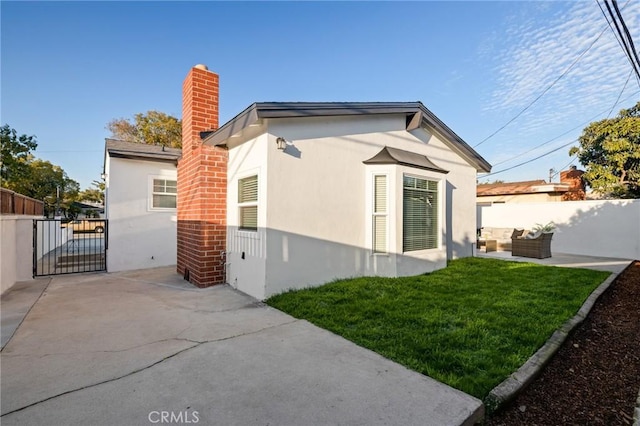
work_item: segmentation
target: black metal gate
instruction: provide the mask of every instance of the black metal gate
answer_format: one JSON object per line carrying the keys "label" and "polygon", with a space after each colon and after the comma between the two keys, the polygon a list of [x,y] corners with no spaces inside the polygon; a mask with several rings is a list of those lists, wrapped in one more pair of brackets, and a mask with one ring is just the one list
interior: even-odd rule
{"label": "black metal gate", "polygon": [[108,246],[108,221],[104,219],[87,219],[77,220],[66,223],[59,219],[35,219],[33,223],[33,276],[39,276],[102,271],[106,271],[106,257]]}

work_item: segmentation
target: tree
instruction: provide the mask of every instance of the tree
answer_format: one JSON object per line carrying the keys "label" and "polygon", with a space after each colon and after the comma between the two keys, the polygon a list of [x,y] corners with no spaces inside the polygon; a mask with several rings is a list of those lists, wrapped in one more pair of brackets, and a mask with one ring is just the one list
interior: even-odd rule
{"label": "tree", "polygon": [[48,161],[38,159],[34,159],[28,162],[28,171],[22,180],[14,181],[10,181],[9,189],[32,198],[44,201],[45,207],[45,214],[48,215],[56,210],[59,201],[60,211],[67,216],[67,212],[70,212],[72,202],[77,200],[79,189],[79,184],[74,180],[69,178],[66,173],[60,166],[54,165]]}
{"label": "tree", "polygon": [[161,112],[152,110],[145,114],[139,113],[134,115],[133,122],[129,119],[122,118],[113,120],[107,124],[107,128],[111,133],[113,138],[131,142],[170,147],[177,148],[181,148],[181,120]]}
{"label": "tree", "polygon": [[28,163],[34,156],[30,153],[37,148],[36,137],[24,135],[18,136],[16,130],[5,124],[0,129],[0,182],[3,186],[7,186],[7,183],[17,181],[24,179],[29,168]]}
{"label": "tree", "polygon": [[36,136],[18,135],[16,131],[6,124],[0,128],[1,147],[0,169],[2,186],[21,194],[45,202],[45,214],[52,213],[59,204],[60,211],[66,215],[72,211],[72,202],[77,200],[80,185],[74,180],[69,178],[62,168],[47,161],[36,159],[32,153],[37,147]]}
{"label": "tree", "polygon": [[86,201],[95,203],[104,204],[104,199],[105,183],[95,180],[91,184],[96,188],[89,188],[81,191],[78,197],[80,201]]}
{"label": "tree", "polygon": [[624,198],[640,198],[640,101],[634,107],[621,110],[617,117],[594,122],[585,128],[579,139],[580,146],[573,146],[568,153],[572,155],[577,154],[579,160],[585,166],[586,171],[583,177],[590,187],[597,191],[610,196]]}

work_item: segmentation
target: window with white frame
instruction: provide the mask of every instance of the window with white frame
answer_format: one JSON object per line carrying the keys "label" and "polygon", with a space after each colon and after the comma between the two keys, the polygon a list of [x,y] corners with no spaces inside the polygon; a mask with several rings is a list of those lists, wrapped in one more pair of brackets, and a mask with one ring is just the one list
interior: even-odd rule
{"label": "window with white frame", "polygon": [[175,209],[177,200],[177,181],[160,177],[152,177],[151,188],[151,203],[150,207],[153,209]]}
{"label": "window with white frame", "polygon": [[373,228],[372,232],[373,240],[373,253],[388,253],[388,210],[387,175],[373,175],[373,203],[372,222]]}
{"label": "window with white frame", "polygon": [[438,244],[439,222],[438,191],[438,182],[408,175],[404,175],[403,180],[403,251],[405,252],[437,248]]}
{"label": "window with white frame", "polygon": [[239,218],[239,229],[241,230],[256,231],[258,223],[258,175],[243,178],[238,180],[238,196]]}

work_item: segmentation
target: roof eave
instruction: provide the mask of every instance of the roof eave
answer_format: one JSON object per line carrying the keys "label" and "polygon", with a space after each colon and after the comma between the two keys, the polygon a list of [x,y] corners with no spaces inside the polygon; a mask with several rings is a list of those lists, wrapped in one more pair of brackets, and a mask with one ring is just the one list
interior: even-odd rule
{"label": "roof eave", "polygon": [[[492,165],[486,160],[451,129],[421,103],[420,104],[420,112],[419,116],[421,125],[423,125],[430,129],[434,130],[452,143],[449,147],[456,149],[461,156],[466,159],[469,163],[475,167],[478,172],[483,172],[490,173]],[[417,124],[414,118],[408,125],[407,130],[410,131],[409,125],[416,129]]]}
{"label": "roof eave", "polygon": [[360,115],[364,113],[387,114],[406,114],[418,111],[421,104],[417,102],[372,102],[354,103],[342,102],[338,103],[324,102],[263,102],[254,103],[226,123],[214,132],[202,132],[203,143],[207,145],[220,146],[225,146],[230,137],[241,132],[246,128],[262,119],[283,118],[316,117],[339,116]]}
{"label": "roof eave", "polygon": [[226,146],[227,140],[235,134],[240,132],[251,125],[259,121],[258,107],[258,103],[254,103],[248,107],[215,131],[211,132],[203,132],[203,144],[214,146]]}
{"label": "roof eave", "polygon": [[407,118],[407,131],[411,131],[423,126],[440,134],[448,144],[454,150],[479,172],[491,172],[491,165],[460,137],[447,126],[420,102],[373,102],[351,103],[331,103],[321,102],[317,103],[305,102],[296,103],[278,102],[269,102],[265,103],[254,103],[216,130],[212,132],[203,132],[203,143],[207,145],[220,146],[226,146],[228,138],[241,132],[246,128],[262,119],[277,118],[340,116],[358,115],[367,113],[378,114],[405,114]]}
{"label": "roof eave", "polygon": [[176,156],[169,157],[157,156],[131,153],[127,153],[115,150],[109,150],[108,155],[113,158],[120,158],[136,160],[150,161],[159,162],[163,162],[177,164],[180,157],[174,157]]}

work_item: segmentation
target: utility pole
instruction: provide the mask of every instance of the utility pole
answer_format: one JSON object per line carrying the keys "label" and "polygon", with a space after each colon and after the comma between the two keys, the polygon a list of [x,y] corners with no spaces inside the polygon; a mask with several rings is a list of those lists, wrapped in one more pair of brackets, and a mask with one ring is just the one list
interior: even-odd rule
{"label": "utility pole", "polygon": [[549,182],[550,184],[553,180],[553,176],[555,176],[556,172],[557,171],[553,168],[552,167],[549,171]]}
{"label": "utility pole", "polygon": [[55,211],[54,218],[56,218],[60,216],[60,186],[57,186],[56,189],[56,207]]}

